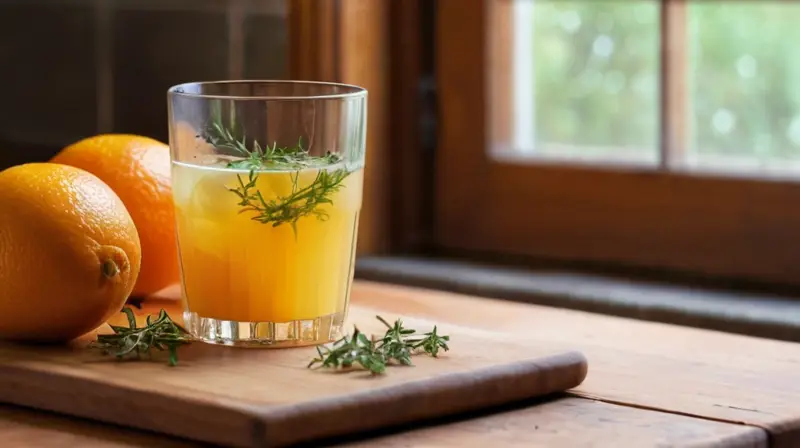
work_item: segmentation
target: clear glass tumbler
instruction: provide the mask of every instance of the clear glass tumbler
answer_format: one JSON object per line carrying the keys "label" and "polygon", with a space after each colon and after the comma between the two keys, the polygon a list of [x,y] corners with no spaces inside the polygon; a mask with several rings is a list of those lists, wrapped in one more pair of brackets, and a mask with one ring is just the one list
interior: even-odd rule
{"label": "clear glass tumbler", "polygon": [[169,122],[173,190],[176,213],[186,328],[194,337],[213,344],[280,347],[325,343],[340,337],[347,314],[362,196],[366,129],[366,90],[360,87],[333,83],[286,81],[225,81],[188,83],[172,87],[168,90]]}

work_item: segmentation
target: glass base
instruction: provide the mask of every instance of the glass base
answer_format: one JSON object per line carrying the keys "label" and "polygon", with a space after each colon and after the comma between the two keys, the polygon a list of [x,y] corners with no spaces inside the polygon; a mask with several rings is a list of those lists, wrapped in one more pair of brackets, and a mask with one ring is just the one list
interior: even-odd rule
{"label": "glass base", "polygon": [[317,345],[332,342],[342,337],[345,317],[345,312],[336,313],[312,319],[300,320],[285,322],[244,322],[221,320],[203,317],[193,312],[184,312],[184,319],[185,329],[196,339],[206,343],[230,346],[279,348]]}

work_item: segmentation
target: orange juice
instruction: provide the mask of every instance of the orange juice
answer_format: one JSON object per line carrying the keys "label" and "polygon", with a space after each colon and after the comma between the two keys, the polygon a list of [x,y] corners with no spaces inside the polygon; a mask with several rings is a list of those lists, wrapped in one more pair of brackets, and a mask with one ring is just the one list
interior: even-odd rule
{"label": "orange juice", "polygon": [[[318,325],[322,319],[335,325],[343,323],[352,278],[358,217],[362,199],[362,169],[357,169],[346,175],[339,188],[329,196],[330,202],[317,205],[313,213],[299,217],[295,223],[257,222],[258,211],[244,210],[238,196],[230,191],[248,180],[249,170],[226,168],[224,161],[217,160],[206,164],[173,163],[172,174],[185,308],[196,319],[245,323],[282,323],[300,321]],[[256,171],[255,188],[266,202],[274,200],[279,202],[296,191],[314,183],[322,170],[343,170],[344,164],[297,170]]]}

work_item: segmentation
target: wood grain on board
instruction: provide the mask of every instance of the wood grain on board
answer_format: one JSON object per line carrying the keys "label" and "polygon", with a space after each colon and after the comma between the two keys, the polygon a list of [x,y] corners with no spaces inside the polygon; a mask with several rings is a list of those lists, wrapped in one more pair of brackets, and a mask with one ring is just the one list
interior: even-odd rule
{"label": "wood grain on board", "polygon": [[584,383],[570,393],[589,398],[734,423],[742,423],[766,429],[771,435],[775,446],[791,447],[800,446],[800,344],[730,334],[561,309],[473,297],[458,294],[360,281],[353,289],[353,302],[360,306],[377,307],[390,312],[473,328],[482,328],[511,336],[519,342],[531,340],[549,347],[578,347],[591,361],[591,371]]}
{"label": "wood grain on board", "polygon": [[[26,347],[0,344],[0,402],[17,404],[214,443],[242,446],[279,445],[345,434],[481,408],[570,389],[586,377],[586,359],[579,353],[532,341],[521,343],[499,333],[455,325],[440,325],[439,330],[452,336],[452,350],[439,358],[415,357],[415,367],[393,367],[385,376],[374,377],[364,372],[335,373],[305,368],[316,352],[312,347],[283,350],[254,350],[195,344],[180,349],[180,365],[170,369],[165,362],[121,363],[84,349],[79,342],[72,347]],[[351,307],[351,320],[367,333],[382,333],[381,325],[374,317],[377,313],[391,321],[400,315],[378,307]],[[166,300],[146,300],[139,319],[164,307],[175,318],[182,314],[174,290],[165,294]],[[435,323],[422,318],[404,320],[413,328],[428,329]]]}
{"label": "wood grain on board", "polygon": [[[766,433],[761,429],[609,404],[580,398],[556,398],[538,403],[528,403],[511,410],[464,418],[432,422],[423,426],[402,427],[394,432],[348,442],[343,446],[384,446],[388,447],[415,446],[458,447],[471,446],[534,447],[540,446],[557,447],[595,446],[605,447],[628,446],[642,447],[663,446],[715,446],[760,448],[768,446]],[[174,448],[196,446],[190,442],[57,415],[3,405],[0,409],[0,434],[4,448],[51,447],[77,446],[91,448],[144,447]]]}

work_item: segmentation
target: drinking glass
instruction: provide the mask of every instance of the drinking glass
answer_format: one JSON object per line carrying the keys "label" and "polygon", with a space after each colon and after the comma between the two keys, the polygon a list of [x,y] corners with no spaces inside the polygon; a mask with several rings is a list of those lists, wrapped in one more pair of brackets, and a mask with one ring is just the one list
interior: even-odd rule
{"label": "drinking glass", "polygon": [[346,318],[353,270],[359,214],[362,198],[366,127],[366,89],[337,83],[286,81],[224,81],[184,83],[168,89],[170,147],[172,159],[172,175],[186,330],[204,342],[228,345],[283,347],[324,343],[340,338]]}

